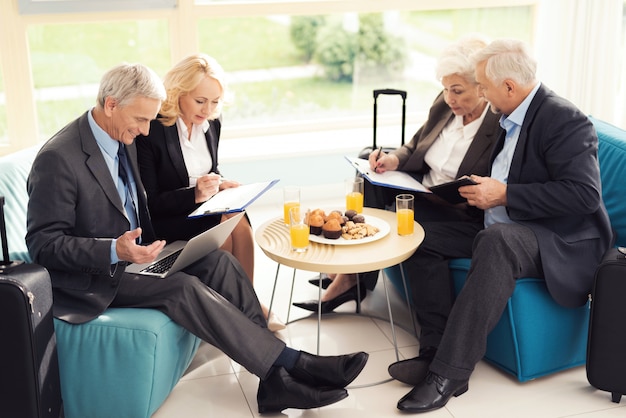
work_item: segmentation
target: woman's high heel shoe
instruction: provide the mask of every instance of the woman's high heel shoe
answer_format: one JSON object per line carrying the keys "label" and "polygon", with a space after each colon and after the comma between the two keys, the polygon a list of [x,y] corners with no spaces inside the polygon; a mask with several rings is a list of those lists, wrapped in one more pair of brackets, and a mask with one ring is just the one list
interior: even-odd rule
{"label": "woman's high heel shoe", "polygon": [[[321,313],[324,314],[329,313],[344,303],[351,301],[357,301],[357,297],[359,297],[359,302],[366,298],[367,290],[364,286],[360,286],[360,295],[357,295],[357,287],[356,285],[331,300],[321,302]],[[319,300],[312,300],[305,302],[294,302],[293,305],[312,312],[318,312]]]}
{"label": "woman's high heel shoe", "polygon": [[[327,289],[330,285],[332,281],[327,274],[322,274],[321,288],[323,289]],[[320,284],[319,275],[311,279],[309,279],[309,283],[316,286],[320,286]]]}

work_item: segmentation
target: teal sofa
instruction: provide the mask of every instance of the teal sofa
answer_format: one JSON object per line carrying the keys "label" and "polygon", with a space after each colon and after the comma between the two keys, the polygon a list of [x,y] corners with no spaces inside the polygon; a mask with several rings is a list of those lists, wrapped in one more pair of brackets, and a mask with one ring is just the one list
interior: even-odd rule
{"label": "teal sofa", "polygon": [[[579,308],[566,308],[559,305],[551,298],[543,279],[527,277],[518,280],[514,291],[499,322],[488,337],[485,360],[515,377],[522,382],[585,364],[589,316],[589,303]],[[626,200],[624,196],[624,180],[626,176],[626,131],[591,117],[599,138],[599,148],[598,152],[604,202],[617,237],[616,245],[626,246]],[[449,264],[457,295],[464,284],[471,259],[453,259]],[[400,268],[396,265],[385,272],[398,290],[404,294]]]}
{"label": "teal sofa", "polygon": [[[66,418],[148,418],[158,409],[186,370],[197,350],[200,340],[159,311],[150,309],[110,308],[97,318],[84,324],[75,325],[54,319],[63,402]],[[37,149],[31,148],[0,158],[0,194],[6,197],[5,214],[11,259],[31,261],[25,242],[27,201],[26,180]]]}

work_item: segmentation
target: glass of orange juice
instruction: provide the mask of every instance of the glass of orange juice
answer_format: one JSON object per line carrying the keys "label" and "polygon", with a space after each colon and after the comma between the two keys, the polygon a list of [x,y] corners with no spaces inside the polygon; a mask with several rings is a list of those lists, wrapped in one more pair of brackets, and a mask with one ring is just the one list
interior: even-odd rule
{"label": "glass of orange juice", "polygon": [[309,226],[306,222],[306,213],[298,206],[289,209],[290,225],[290,239],[292,250],[296,252],[304,252],[308,249],[309,243]]}
{"label": "glass of orange juice", "polygon": [[290,226],[290,219],[289,210],[294,207],[300,207],[300,189],[297,187],[286,187],[283,189],[284,199],[284,221],[285,225]]}
{"label": "glass of orange juice", "polygon": [[410,194],[401,194],[396,196],[397,231],[399,235],[403,236],[408,235],[412,235],[414,231],[414,196]]}
{"label": "glass of orange juice", "polygon": [[364,189],[364,181],[362,177],[357,176],[346,179],[346,210],[354,210],[358,213],[363,213]]}

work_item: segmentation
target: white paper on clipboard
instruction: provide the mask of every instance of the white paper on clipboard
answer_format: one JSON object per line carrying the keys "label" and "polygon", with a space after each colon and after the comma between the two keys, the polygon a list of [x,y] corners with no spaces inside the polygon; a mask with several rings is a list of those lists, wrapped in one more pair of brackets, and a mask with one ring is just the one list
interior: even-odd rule
{"label": "white paper on clipboard", "polygon": [[224,213],[238,212],[242,211],[259,197],[276,184],[280,180],[276,179],[271,181],[254,183],[241,185],[237,187],[229,188],[222,190],[205,202],[194,211],[188,215],[189,218]]}

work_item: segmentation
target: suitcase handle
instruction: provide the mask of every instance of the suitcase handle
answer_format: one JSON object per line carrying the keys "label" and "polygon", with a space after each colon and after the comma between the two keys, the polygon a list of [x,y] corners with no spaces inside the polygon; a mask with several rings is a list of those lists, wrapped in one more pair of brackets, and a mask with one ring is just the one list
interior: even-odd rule
{"label": "suitcase handle", "polygon": [[404,145],[405,141],[406,110],[406,102],[407,92],[403,90],[391,89],[378,89],[373,91],[374,104],[373,111],[373,149],[377,148],[376,138],[377,136],[377,100],[379,95],[400,95],[402,98],[402,110],[401,133],[401,145]]}
{"label": "suitcase handle", "polygon": [[379,95],[383,94],[384,95],[400,95],[404,101],[405,99],[406,101],[407,93],[407,92],[402,90],[390,89],[379,89],[373,91],[373,95],[374,99],[377,99]]}

